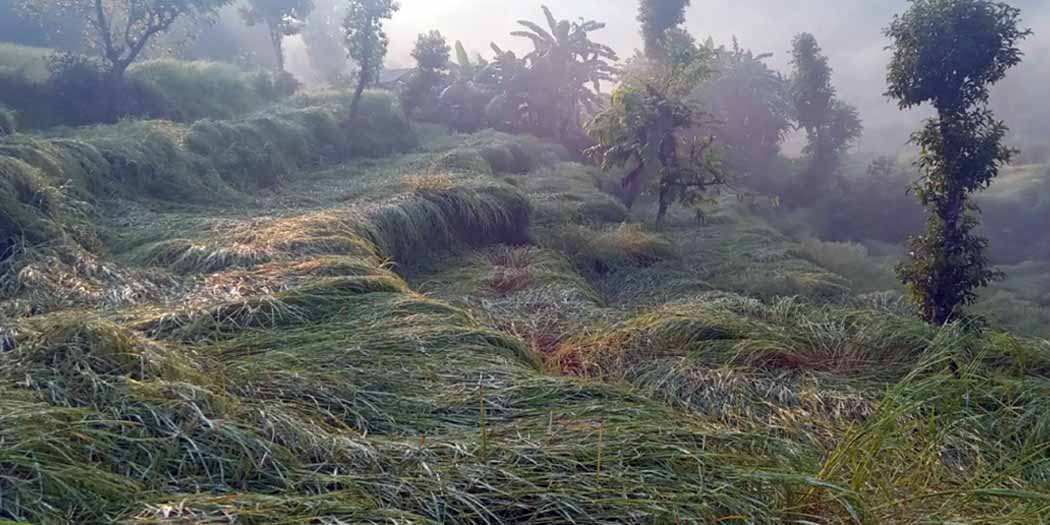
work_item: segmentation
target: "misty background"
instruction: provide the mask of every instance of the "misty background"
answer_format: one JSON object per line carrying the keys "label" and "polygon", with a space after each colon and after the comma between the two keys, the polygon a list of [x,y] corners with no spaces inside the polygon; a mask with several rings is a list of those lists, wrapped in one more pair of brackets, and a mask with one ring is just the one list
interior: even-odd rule
{"label": "misty background", "polygon": [[[787,73],[792,37],[801,32],[811,32],[818,38],[835,71],[833,82],[842,98],[860,109],[866,130],[856,149],[861,154],[906,152],[906,139],[925,115],[920,111],[900,112],[885,96],[885,70],[889,56],[882,30],[907,6],[908,0],[693,0],[685,25],[700,41],[711,35],[718,44],[728,44],[735,36],[745,48],[774,54],[768,62],[779,71]],[[541,19],[540,0],[401,0],[402,9],[388,25],[391,43],[387,66],[393,68],[414,66],[409,54],[418,32],[438,29],[451,41],[460,40],[470,52],[490,56],[490,41],[514,50],[527,50],[530,42],[508,35],[517,28],[516,19]],[[1047,90],[1045,78],[1050,78],[1050,31],[1040,30],[1050,26],[1050,3],[1045,0],[1016,0],[1010,3],[1022,9],[1026,24],[1036,34],[1022,43],[1027,57],[996,90],[993,107],[1012,129],[1012,142],[1026,150],[1023,158],[1038,156],[1042,161],[1050,148],[1045,137],[1050,136],[1050,105],[1036,103]],[[608,25],[593,38],[614,47],[623,59],[642,46],[636,19],[636,0],[573,0],[569,2],[546,2],[557,17],[595,19]],[[307,75],[308,62],[303,50],[302,44],[290,41],[290,69],[300,75]],[[339,0],[318,0],[318,4],[335,3]]]}
{"label": "misty background", "polygon": [[[888,55],[883,29],[909,4],[906,0],[694,0],[687,13],[686,28],[701,41],[711,36],[717,44],[729,45],[735,36],[743,47],[759,53],[773,53],[768,63],[779,72],[788,73],[792,37],[801,32],[813,32],[830,58],[839,98],[859,108],[864,124],[864,135],[854,150],[860,160],[879,155],[900,156],[903,161],[915,153],[906,145],[910,134],[927,114],[921,110],[902,112],[883,96]],[[437,29],[451,42],[462,41],[469,53],[491,57],[490,42],[510,50],[527,51],[529,41],[511,36],[519,19],[542,20],[541,0],[401,0],[401,9],[386,26],[390,41],[387,69],[414,68],[410,53],[418,33]],[[1050,106],[1041,102],[1050,73],[1050,30],[1050,3],[1046,0],[1011,0],[1011,4],[1022,9],[1025,25],[1036,33],[1021,43],[1026,57],[994,91],[993,110],[1011,127],[1010,144],[1022,148],[1021,163],[1050,162]],[[225,8],[208,27],[189,19],[181,20],[149,55],[237,62],[247,66],[273,67],[273,52],[265,26],[246,27],[238,12],[238,3]],[[285,38],[287,69],[309,85],[327,81],[319,67],[317,55],[323,55],[329,70],[352,71],[340,42],[343,0],[317,0],[304,34]],[[574,0],[566,2],[546,2],[558,18],[598,20],[608,26],[592,37],[613,47],[625,59],[641,47],[636,0]],[[49,32],[32,19],[17,20],[12,11],[0,12],[0,34],[40,35],[39,41],[23,43],[73,51],[81,44],[76,28],[48,27]],[[303,39],[320,26],[329,36],[316,46],[311,60]],[[790,155],[797,154],[803,138],[789,139],[783,150]]]}

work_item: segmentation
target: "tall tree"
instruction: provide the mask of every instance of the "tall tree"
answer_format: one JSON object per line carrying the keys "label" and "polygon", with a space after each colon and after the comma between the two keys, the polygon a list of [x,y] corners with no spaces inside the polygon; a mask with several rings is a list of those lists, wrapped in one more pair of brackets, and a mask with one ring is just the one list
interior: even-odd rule
{"label": "tall tree", "polygon": [[713,55],[712,76],[695,91],[705,106],[720,122],[715,135],[726,148],[729,167],[736,173],[744,177],[761,174],[767,171],[779,152],[783,141],[794,125],[794,109],[788,83],[781,75],[770,68],[765,62],[772,54],[757,54],[745,49],[734,39],[731,47],[715,47],[712,41],[707,47]]}
{"label": "tall tree", "polygon": [[833,180],[840,166],[842,156],[860,137],[863,129],[859,114],[854,107],[837,99],[836,91],[831,82],[832,70],[815,37],[808,33],[801,33],[793,39],[792,62],[794,69],[790,81],[792,94],[799,126],[806,131],[808,143],[804,151],[808,158],[808,165],[804,171],[801,183],[793,197],[797,204],[809,204]]}
{"label": "tall tree", "polygon": [[450,68],[451,47],[443,35],[438,31],[419,34],[411,55],[415,59],[417,66],[401,97],[403,105],[408,112],[435,102],[437,97],[435,91],[444,85]]}
{"label": "tall tree", "polygon": [[690,4],[690,0],[640,0],[637,18],[641,25],[645,55],[651,59],[662,59],[666,54],[668,31],[681,25],[685,20],[685,10]]}
{"label": "tall tree", "polygon": [[264,23],[267,27],[274,52],[278,71],[284,71],[285,61],[283,47],[283,37],[299,34],[305,25],[307,19],[314,7],[313,0],[249,0],[239,11],[242,17],[249,26]]}
{"label": "tall tree", "polygon": [[691,94],[695,86],[710,74],[708,50],[700,47],[684,31],[674,31],[667,40],[666,57],[663,61],[634,60],[613,95],[610,107],[598,115],[588,126],[588,132],[598,144],[587,152],[606,169],[615,166],[631,166],[623,181],[625,203],[630,207],[641,192],[651,188],[658,196],[657,224],[661,226],[672,203],[698,204],[708,188],[726,182],[714,138],[702,131],[712,123],[710,116],[701,109]]}
{"label": "tall tree", "polygon": [[987,188],[998,174],[999,167],[1009,162],[1015,152],[1002,143],[1008,127],[988,110],[989,88],[1004,78],[1008,70],[1021,62],[1022,54],[1017,44],[1032,33],[1020,27],[1020,11],[1008,4],[983,0],[914,0],[906,13],[896,16],[885,33],[891,40],[892,57],[888,69],[888,96],[897,100],[902,110],[928,103],[938,112],[911,139],[921,150],[918,166],[923,176],[913,189],[927,213],[926,232],[910,239],[910,260],[899,265],[898,272],[925,321],[939,325],[961,317],[962,308],[976,299],[977,291],[1002,275],[991,266],[986,254],[988,241],[974,232],[979,224],[979,211],[971,200],[972,193]]}
{"label": "tall tree", "polygon": [[510,33],[514,36],[530,39],[534,49],[523,58],[527,66],[527,73],[514,79],[506,86],[510,102],[521,107],[523,120],[533,132],[561,141],[571,132],[582,133],[582,110],[595,111],[600,103],[601,83],[612,79],[614,68],[609,62],[617,60],[617,55],[611,48],[592,40],[589,34],[604,28],[605,24],[591,20],[570,21],[556,19],[546,6],[541,6],[547,26],[524,20],[518,22],[524,29]]}
{"label": "tall tree", "polygon": [[365,88],[377,80],[388,50],[389,40],[383,28],[384,20],[389,20],[400,7],[394,0],[349,0],[347,13],[343,22],[346,46],[350,57],[357,62],[359,69],[357,83],[350,111],[350,122],[355,121],[359,108],[359,104]]}
{"label": "tall tree", "polygon": [[93,47],[98,48],[107,62],[111,80],[120,80],[128,68],[140,55],[154,37],[169,30],[176,20],[185,15],[211,15],[231,0],[26,0],[28,10],[41,17],[62,13],[71,13],[81,16],[87,22],[89,39]]}

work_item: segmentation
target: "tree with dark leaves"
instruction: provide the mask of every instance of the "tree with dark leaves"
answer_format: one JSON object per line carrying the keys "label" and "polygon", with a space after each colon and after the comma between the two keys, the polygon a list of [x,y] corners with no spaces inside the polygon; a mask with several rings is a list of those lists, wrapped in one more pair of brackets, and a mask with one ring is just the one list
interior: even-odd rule
{"label": "tree with dark leaves", "polygon": [[357,82],[350,110],[350,122],[355,121],[364,89],[378,79],[389,44],[389,39],[383,28],[384,20],[389,20],[400,7],[394,0],[349,0],[348,9],[343,22],[345,41],[349,56],[358,64],[359,69]]}
{"label": "tree with dark leaves", "polygon": [[837,99],[836,91],[831,82],[832,70],[815,37],[807,32],[796,36],[793,42],[792,63],[794,69],[790,82],[799,127],[806,131],[808,143],[804,151],[808,159],[808,165],[804,171],[801,183],[791,197],[795,204],[806,205],[811,204],[820,191],[830,186],[840,167],[842,156],[861,136],[863,128],[858,112],[855,107]]}
{"label": "tree with dark leaves", "polygon": [[734,39],[731,47],[715,47],[712,41],[706,46],[712,53],[712,74],[710,79],[697,88],[696,92],[706,109],[720,121],[715,134],[726,149],[728,167],[744,179],[764,174],[775,160],[787,135],[794,127],[794,109],[788,83],[783,76],[769,67],[766,61],[772,54],[757,54],[745,49]]}
{"label": "tree with dark leaves", "polygon": [[238,11],[247,25],[252,26],[259,24],[265,24],[268,30],[275,57],[278,71],[284,71],[285,62],[283,44],[284,37],[299,34],[305,25],[307,18],[315,6],[312,0],[248,0],[246,4]]}
{"label": "tree with dark leaves", "polygon": [[913,189],[927,213],[926,232],[909,240],[909,260],[899,265],[898,272],[924,320],[938,326],[962,317],[962,308],[976,300],[978,290],[1003,276],[990,263],[986,254],[988,241],[976,233],[979,211],[972,201],[972,194],[988,187],[1015,152],[1002,143],[1008,127],[988,110],[989,88],[1003,79],[1009,69],[1021,63],[1022,54],[1017,44],[1032,33],[1020,27],[1020,11],[1008,4],[983,0],[914,0],[906,13],[896,16],[886,32],[891,41],[892,58],[888,70],[888,95],[897,101],[902,110],[929,103],[937,112],[911,139],[921,149],[918,165],[923,177]]}
{"label": "tree with dark leaves", "polygon": [[598,115],[588,126],[588,132],[598,144],[587,151],[605,169],[617,166],[629,166],[629,171],[622,181],[625,203],[629,208],[643,191],[651,191],[658,196],[657,226],[662,226],[670,206],[677,201],[687,205],[698,205],[704,198],[707,189],[727,182],[721,165],[719,149],[712,135],[703,131],[714,124],[713,119],[697,105],[696,98],[691,96],[694,87],[710,75],[710,57],[706,48],[697,46],[694,40],[683,31],[675,30],[667,40],[666,57],[663,61],[635,60],[613,94],[610,107]]}
{"label": "tree with dark leaves", "polygon": [[640,23],[645,55],[650,59],[659,60],[666,56],[668,31],[681,25],[685,20],[685,10],[690,4],[690,0],[640,0],[637,19]]}
{"label": "tree with dark leaves", "polygon": [[107,63],[110,81],[116,84],[122,80],[128,67],[136,61],[155,37],[168,31],[179,17],[193,15],[211,15],[231,0],[26,0],[25,11],[44,18],[60,13],[67,13],[81,16],[85,20],[92,47],[99,49]]}

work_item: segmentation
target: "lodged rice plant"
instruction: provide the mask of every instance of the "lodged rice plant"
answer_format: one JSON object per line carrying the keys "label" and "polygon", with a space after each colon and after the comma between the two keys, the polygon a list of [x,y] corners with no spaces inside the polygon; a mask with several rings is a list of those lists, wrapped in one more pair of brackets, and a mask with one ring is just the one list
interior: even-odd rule
{"label": "lodged rice plant", "polygon": [[[868,296],[824,257],[803,258],[800,243],[738,207],[718,207],[704,224],[677,210],[660,233],[634,223],[592,170],[562,160],[556,147],[495,133],[432,137],[417,151],[392,158],[360,159],[319,171],[330,153],[313,147],[314,137],[347,135],[323,108],[339,106],[337,94],[302,94],[289,101],[290,123],[205,121],[189,129],[131,122],[88,138],[12,139],[0,146],[10,165],[26,164],[61,208],[13,185],[14,200],[60,235],[95,247],[89,258],[30,248],[19,273],[19,301],[4,299],[0,336],[0,522],[165,524],[480,523],[1040,523],[1048,513],[1046,383],[1050,346],[976,327],[934,329],[896,314],[890,298]],[[149,158],[167,151],[120,141],[122,133],[168,137],[202,166],[213,166],[232,142],[259,133],[254,147],[311,159],[289,163],[278,193],[246,193],[248,170],[214,174],[230,191],[178,206],[141,190],[164,187],[139,160],[122,168],[137,194],[109,193],[110,214],[81,205],[110,185],[108,151],[121,158]],[[52,183],[63,170],[79,174],[64,186]]]}

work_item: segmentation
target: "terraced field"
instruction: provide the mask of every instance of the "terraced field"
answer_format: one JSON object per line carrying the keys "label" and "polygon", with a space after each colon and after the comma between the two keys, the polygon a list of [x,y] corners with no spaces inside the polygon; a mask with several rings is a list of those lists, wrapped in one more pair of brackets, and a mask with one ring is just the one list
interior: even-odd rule
{"label": "terraced field", "polygon": [[[960,326],[934,330],[910,319],[877,261],[846,246],[798,241],[768,224],[755,203],[725,196],[703,216],[677,209],[662,232],[653,231],[646,202],[628,211],[607,193],[608,177],[537,140],[492,133],[453,136],[423,127],[418,144],[378,158],[328,159],[314,141],[268,162],[292,158],[279,181],[248,193],[229,181],[254,181],[252,170],[232,175],[230,153],[199,147],[193,162],[209,161],[211,178],[196,178],[206,198],[189,201],[169,198],[188,183],[161,170],[135,170],[146,199],[104,190],[105,177],[60,184],[69,165],[84,166],[85,149],[51,165],[28,151],[73,150],[68,137],[0,147],[0,168],[30,174],[27,192],[48,197],[51,208],[19,196],[18,208],[42,214],[37,234],[5,281],[3,350],[0,354],[0,523],[802,523],[1044,523],[1050,515],[1050,347],[1044,342]],[[167,158],[180,161],[193,130],[174,129]],[[95,140],[106,166],[135,162],[106,149]],[[94,210],[78,211],[77,190],[93,194]],[[835,265],[846,256],[866,265]]]}

